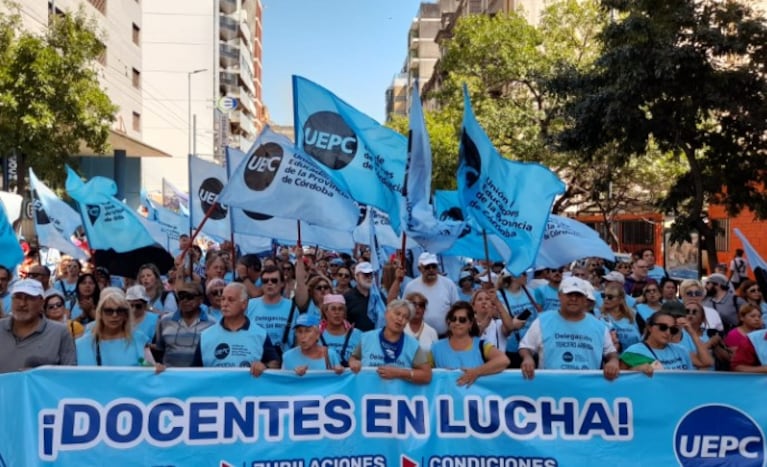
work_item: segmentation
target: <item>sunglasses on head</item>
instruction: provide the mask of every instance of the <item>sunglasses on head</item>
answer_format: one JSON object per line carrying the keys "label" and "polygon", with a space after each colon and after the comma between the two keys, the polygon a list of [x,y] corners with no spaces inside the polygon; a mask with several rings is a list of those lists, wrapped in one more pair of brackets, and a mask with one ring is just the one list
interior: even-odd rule
{"label": "sunglasses on head", "polygon": [[675,335],[679,333],[680,332],[680,328],[674,325],[670,325],[663,323],[654,323],[653,326],[655,326],[662,332],[670,332],[671,335]]}
{"label": "sunglasses on head", "polygon": [[685,294],[685,296],[690,297],[703,297],[704,295],[704,291],[700,290],[696,290],[694,291],[687,291]]}
{"label": "sunglasses on head", "polygon": [[279,278],[273,277],[275,278],[262,278],[262,282],[265,284],[277,284],[280,282],[280,278]]}
{"label": "sunglasses on head", "polygon": [[179,300],[191,300],[197,297],[199,295],[195,294],[186,292],[179,292],[177,295]]}
{"label": "sunglasses on head", "polygon": [[101,310],[104,315],[108,316],[127,315],[129,310],[127,309],[129,308],[121,307],[113,308],[109,307],[105,307]]}
{"label": "sunglasses on head", "polygon": [[469,319],[469,318],[465,316],[452,316],[448,319],[451,323],[458,322],[462,324],[468,323]]}

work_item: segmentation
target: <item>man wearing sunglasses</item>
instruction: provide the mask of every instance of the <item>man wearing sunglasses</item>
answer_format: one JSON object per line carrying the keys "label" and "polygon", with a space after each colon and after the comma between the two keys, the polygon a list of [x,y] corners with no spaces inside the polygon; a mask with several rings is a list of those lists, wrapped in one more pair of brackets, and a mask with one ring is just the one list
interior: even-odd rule
{"label": "man wearing sunglasses", "polygon": [[[355,286],[343,294],[347,309],[347,318],[352,325],[357,329],[363,332],[369,331],[375,329],[379,317],[372,316],[368,313],[370,294],[374,279],[374,271],[372,265],[368,262],[363,261],[357,264],[354,269],[355,282]],[[381,301],[386,304],[386,297],[381,294]]]}
{"label": "man wearing sunglasses", "polygon": [[[188,367],[193,366],[193,361],[200,339],[202,332],[215,324],[215,320],[211,319],[201,307],[202,299],[202,289],[198,283],[186,282],[178,288],[176,295],[178,302],[178,310],[163,317],[158,324],[154,342],[155,360],[168,367]],[[136,310],[133,304],[140,305],[139,301],[134,301],[129,298],[134,314]],[[133,287],[127,291],[129,295]]]}
{"label": "man wearing sunglasses", "polygon": [[[270,337],[272,343],[280,354],[290,349],[294,341],[294,335],[293,328],[299,313],[299,308],[295,305],[296,301],[285,298],[282,293],[284,285],[284,275],[278,266],[266,265],[261,272],[261,287],[263,295],[257,298],[250,299],[247,308],[247,316],[249,320],[265,329]],[[224,304],[222,300],[222,312]]]}
{"label": "man wearing sunglasses", "polygon": [[440,338],[445,337],[448,331],[445,317],[451,306],[458,301],[458,289],[455,283],[449,279],[439,274],[439,262],[437,256],[431,253],[425,252],[418,257],[418,268],[421,275],[406,285],[404,292],[405,296],[417,292],[426,298],[427,304],[423,320],[436,330]]}
{"label": "man wearing sunglasses", "polygon": [[533,353],[539,354],[539,369],[596,370],[603,368],[604,377],[609,380],[617,379],[619,372],[618,356],[607,326],[588,312],[588,300],[593,300],[593,293],[587,282],[579,278],[570,276],[562,280],[559,289],[560,307],[558,311],[543,312],[532,324],[519,345],[519,353],[522,358],[521,370],[524,377],[531,380],[534,376],[535,366]]}
{"label": "man wearing sunglasses", "polygon": [[15,283],[11,291],[12,303],[9,316],[0,320],[0,373],[12,372],[43,365],[77,365],[74,341],[65,325],[46,319],[43,314],[44,291],[40,283],[32,279],[21,279]]}

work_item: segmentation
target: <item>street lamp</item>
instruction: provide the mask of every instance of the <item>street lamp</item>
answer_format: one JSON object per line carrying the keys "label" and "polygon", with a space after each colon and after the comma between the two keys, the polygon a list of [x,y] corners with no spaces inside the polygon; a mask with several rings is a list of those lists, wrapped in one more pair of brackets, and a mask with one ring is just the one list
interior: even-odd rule
{"label": "street lamp", "polygon": [[203,69],[199,69],[187,72],[188,84],[188,154],[192,154],[192,122],[191,99],[191,79],[192,75],[203,72],[207,71],[207,67]]}

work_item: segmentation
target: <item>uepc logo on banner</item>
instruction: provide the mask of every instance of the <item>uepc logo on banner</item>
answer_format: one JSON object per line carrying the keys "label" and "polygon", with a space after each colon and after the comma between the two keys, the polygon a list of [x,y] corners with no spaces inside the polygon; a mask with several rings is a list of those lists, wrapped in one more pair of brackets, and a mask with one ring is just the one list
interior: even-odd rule
{"label": "uepc logo on banner", "polygon": [[765,438],[759,426],[749,415],[735,408],[722,405],[704,405],[696,408],[687,413],[677,425],[674,436],[674,448],[677,459],[682,467],[697,467],[721,465],[736,465],[740,467],[763,467],[765,460]]}
{"label": "uepc logo on banner", "polygon": [[358,148],[358,142],[356,134],[346,123],[341,116],[333,112],[321,111],[313,114],[308,118],[304,126],[304,134],[303,149],[319,162],[328,167],[335,170],[343,169],[353,160]]}

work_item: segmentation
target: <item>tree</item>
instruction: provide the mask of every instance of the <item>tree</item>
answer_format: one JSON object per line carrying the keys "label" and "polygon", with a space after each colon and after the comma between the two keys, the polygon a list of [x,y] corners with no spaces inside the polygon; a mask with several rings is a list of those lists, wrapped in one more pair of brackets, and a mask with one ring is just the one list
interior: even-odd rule
{"label": "tree", "polygon": [[17,4],[6,3],[11,13],[0,13],[0,155],[15,154],[18,162],[19,192],[24,193],[26,167],[31,166],[39,176],[54,185],[60,185],[64,179],[64,164],[69,162],[70,155],[77,153],[82,143],[99,152],[107,150],[106,143],[111,123],[117,110],[99,84],[95,60],[105,50],[96,33],[94,23],[86,18],[83,12],[52,18],[47,31],[42,36],[23,31]]}
{"label": "tree", "polygon": [[605,148],[611,148],[616,166],[624,167],[644,158],[647,147],[654,144],[661,152],[675,154],[686,161],[687,168],[672,180],[671,190],[657,202],[659,207],[677,216],[672,231],[672,241],[684,240],[692,229],[698,231],[708,252],[709,264],[717,264],[715,233],[707,219],[706,203],[723,204],[731,216],[748,206],[761,218],[767,217],[767,197],[765,193],[767,144],[767,81],[764,74],[767,66],[767,25],[748,6],[729,0],[602,0],[602,11],[617,18],[602,33],[603,50],[594,67],[586,70],[568,70],[552,81],[552,89],[569,98],[564,114],[573,125],[565,127],[560,136],[563,149],[583,149],[578,153],[587,160]]}

